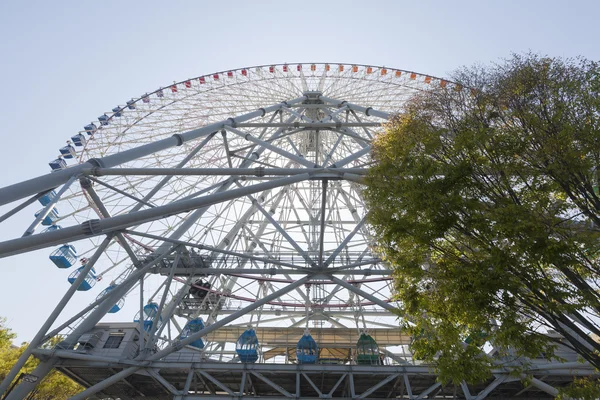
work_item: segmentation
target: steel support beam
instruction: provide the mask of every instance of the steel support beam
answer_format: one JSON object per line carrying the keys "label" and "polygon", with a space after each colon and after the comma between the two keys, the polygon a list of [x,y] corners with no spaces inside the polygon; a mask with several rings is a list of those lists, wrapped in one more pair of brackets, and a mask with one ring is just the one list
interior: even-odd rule
{"label": "steel support beam", "polygon": [[323,259],[324,248],[325,230],[326,208],[328,180],[324,179],[322,182],[322,188],[321,211],[320,226],[319,245],[318,268],[324,268]]}
{"label": "steel support beam", "polygon": [[323,393],[321,391],[314,383],[306,373],[302,372],[302,376],[304,376],[304,377],[311,386],[317,393],[319,397],[323,397]]}
{"label": "steel support beam", "polygon": [[352,231],[346,237],[328,258],[323,265],[326,267],[334,261],[337,256],[346,246],[358,231],[361,229],[365,222],[364,216],[357,224]]}
{"label": "steel support beam", "polygon": [[359,396],[358,398],[361,399],[367,398],[368,396],[381,387],[393,380],[397,378],[400,374],[394,374],[387,377],[375,385],[370,388]]}
{"label": "steel support beam", "polygon": [[[328,129],[339,128],[342,124],[334,122],[298,122],[291,125],[283,123],[240,123],[233,126],[236,127],[242,128],[246,127],[286,127],[314,129]],[[343,126],[354,127],[380,127],[382,123],[370,122],[349,122],[347,123],[343,123]]]}
{"label": "steel support beam", "polygon": [[406,388],[409,399],[413,399],[414,398],[413,395],[412,390],[408,376],[408,374],[405,374],[403,375],[405,387]]}
{"label": "steel support beam", "polygon": [[229,395],[234,396],[234,393],[228,388],[219,381],[205,371],[199,371],[199,373],[205,377],[222,390],[228,393]]}
{"label": "steel support beam", "polygon": [[43,196],[51,191],[52,190],[48,190],[48,191],[40,193],[36,195],[31,197],[22,203],[10,210],[0,217],[0,223],[4,221],[25,208]]}
{"label": "steel support beam", "polygon": [[[329,275],[347,275],[351,272],[345,271],[335,271],[331,272],[326,269],[311,269],[298,267],[298,269],[285,269],[272,267],[274,268],[259,268],[255,269],[245,268],[197,268],[195,272],[210,275],[279,275],[283,274],[290,275],[306,275],[327,273]],[[390,270],[357,270],[353,272],[356,275],[361,275],[363,272],[368,275],[381,276],[388,276],[393,272]],[[269,263],[276,260],[266,259],[270,261],[264,261]],[[247,260],[252,260],[252,258],[248,256]],[[176,275],[180,275],[176,270]],[[179,272],[183,272],[182,268]],[[262,262],[263,260],[257,260]],[[159,272],[157,270],[153,272]]]}
{"label": "steel support beam", "polygon": [[[529,379],[528,379],[532,385],[545,392],[553,396],[557,396],[559,392],[556,388],[534,377],[529,377]],[[521,378],[527,379],[523,374]]]}
{"label": "steel support beam", "polygon": [[[266,168],[258,167],[256,168],[95,168],[82,171],[82,175],[87,176],[187,176],[286,176],[302,174],[307,172],[305,168]],[[330,168],[318,167],[310,170],[315,174],[325,173],[341,175],[347,173],[359,175],[366,175],[368,170],[364,168]]]}
{"label": "steel support beam", "polygon": [[[320,98],[322,101],[342,107],[342,106],[346,107],[351,110],[357,111],[363,113],[368,116],[373,116],[388,120],[392,114],[374,109],[371,107],[364,107],[360,106],[340,100],[334,99],[321,95]],[[345,123],[346,126],[362,126],[360,125],[351,125],[351,123]]]}
{"label": "steel support beam", "polygon": [[421,393],[416,397],[416,400],[420,400],[427,396],[431,393],[436,389],[441,386],[441,382],[437,382],[431,386],[427,389]]}
{"label": "steel support beam", "polygon": [[170,394],[175,395],[179,394],[179,391],[163,377],[155,370],[149,369],[147,369],[148,372],[150,376],[151,376],[167,390]]}
{"label": "steel support beam", "polygon": [[243,138],[271,151],[308,168],[317,168],[319,167],[315,164],[302,157],[297,156],[282,149],[272,144],[254,137],[251,135],[234,128],[230,127],[226,127],[227,130]]}
{"label": "steel support beam", "polygon": [[476,400],[481,400],[487,397],[487,395],[493,391],[496,387],[502,383],[507,379],[508,375],[501,375],[503,376],[496,377],[496,379],[491,383],[473,399]]}
{"label": "steel support beam", "polygon": [[386,302],[374,296],[359,289],[353,285],[345,281],[334,276],[330,276],[333,281],[360,296],[364,298],[369,300],[385,309],[394,312],[397,308]]}
{"label": "steel support beam", "polygon": [[342,374],[338,380],[332,388],[328,394],[329,397],[332,397],[335,391],[347,376],[349,374],[345,373],[343,374]]}
{"label": "steel support beam", "polygon": [[28,236],[33,234],[39,225],[46,216],[54,209],[56,204],[60,198],[77,178],[78,177],[74,176],[70,178],[43,209],[33,222],[27,229],[23,235],[24,236]]}
{"label": "steel support beam", "polygon": [[0,258],[31,251],[62,243],[105,234],[132,226],[160,219],[166,216],[194,210],[262,191],[288,185],[309,179],[310,175],[306,173],[289,177],[281,178],[271,181],[218,193],[195,199],[183,200],[166,205],[140,211],[130,214],[124,214],[100,220],[90,220],[78,225],[36,235],[0,242]]}
{"label": "steel support beam", "polygon": [[219,253],[244,259],[279,265],[290,268],[304,270],[304,267],[271,258],[254,256],[218,248],[180,240],[134,231],[125,231],[127,234],[155,239],[174,244],[182,245],[203,250],[208,250],[215,253]]}
{"label": "steel support beam", "polygon": [[339,168],[343,167],[360,158],[370,153],[371,151],[371,146],[364,148],[361,150],[350,155],[343,159],[337,161],[331,165],[331,168]]}
{"label": "steel support beam", "polygon": [[266,383],[270,386],[275,389],[288,398],[290,398],[294,397],[293,395],[288,392],[280,386],[275,383],[261,374],[257,372],[252,371],[251,373]]}
{"label": "steel support beam", "polygon": [[[212,138],[216,133],[216,131],[207,135],[207,137],[197,146],[182,160],[177,165],[175,169],[181,168],[187,164]],[[171,180],[171,176],[165,176],[160,182],[145,195],[142,201],[149,202],[152,197],[163,187]],[[139,203],[134,206],[130,212],[135,212],[142,208],[143,203]],[[104,168],[94,168],[94,170],[99,169],[106,169]]]}
{"label": "steel support beam", "polygon": [[64,183],[73,176],[77,175],[83,170],[96,167],[110,168],[173,147],[177,147],[188,141],[202,137],[218,131],[227,126],[234,126],[257,117],[260,117],[284,107],[302,102],[308,98],[304,96],[264,108],[239,116],[205,126],[182,134],[176,134],[170,137],[104,157],[93,159],[78,165],[5,187],[0,190],[0,206],[19,199],[52,189]]}

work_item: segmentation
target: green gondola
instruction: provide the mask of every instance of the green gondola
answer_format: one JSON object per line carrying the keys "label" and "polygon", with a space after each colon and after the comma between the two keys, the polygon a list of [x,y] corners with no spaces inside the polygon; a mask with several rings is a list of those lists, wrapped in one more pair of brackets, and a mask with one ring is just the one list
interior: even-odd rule
{"label": "green gondola", "polygon": [[383,363],[382,362],[380,355],[378,346],[375,340],[369,335],[365,333],[361,333],[356,345],[356,350],[357,356],[356,360],[358,364],[378,365]]}

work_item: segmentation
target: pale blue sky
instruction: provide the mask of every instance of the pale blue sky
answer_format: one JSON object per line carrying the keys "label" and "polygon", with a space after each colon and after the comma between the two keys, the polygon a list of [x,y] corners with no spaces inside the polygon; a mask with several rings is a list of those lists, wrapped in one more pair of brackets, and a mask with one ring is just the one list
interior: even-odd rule
{"label": "pale blue sky", "polygon": [[[3,148],[0,187],[50,171],[47,163],[58,154],[58,148],[84,125],[111,108],[141,94],[180,80],[217,71],[261,64],[288,62],[339,62],[384,65],[443,77],[460,66],[497,61],[513,52],[533,51],[552,56],[568,57],[580,55],[600,61],[599,26],[600,2],[594,1],[363,1],[264,1],[61,1],[6,1],[0,2],[0,142]],[[0,316],[8,317],[8,325],[19,334],[19,341],[30,340],[67,288],[65,277],[47,259],[48,249],[0,261]],[[0,241],[20,236],[31,221],[37,206],[31,206],[25,213],[0,225]],[[67,313],[80,309],[90,298],[76,295]],[[0,207],[0,214],[8,208]]]}

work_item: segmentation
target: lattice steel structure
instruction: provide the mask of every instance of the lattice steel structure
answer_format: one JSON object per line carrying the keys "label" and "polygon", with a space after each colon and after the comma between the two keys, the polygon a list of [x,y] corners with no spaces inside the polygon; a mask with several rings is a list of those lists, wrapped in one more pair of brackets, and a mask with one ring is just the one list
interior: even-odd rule
{"label": "lattice steel structure", "polygon": [[[564,363],[499,358],[495,378],[478,386],[445,386],[437,383],[432,367],[413,359],[408,348],[411,339],[398,328],[389,269],[374,253],[361,194],[362,178],[370,164],[371,141],[389,117],[400,110],[411,96],[436,86],[461,88],[442,79],[398,69],[350,64],[283,64],[224,71],[179,82],[134,99],[107,112],[73,138],[74,145],[60,150],[66,156],[52,163],[53,173],[0,189],[0,204],[22,201],[0,219],[0,223],[37,200],[46,198],[43,210],[20,238],[0,243],[0,257],[53,246],[75,245],[84,261],[63,298],[1,387],[3,393],[30,353],[43,360],[37,370],[10,391],[8,400],[24,398],[40,379],[55,367],[88,388],[74,399],[111,397],[124,399],[318,398],[551,398],[575,376],[594,374],[592,367],[577,362],[575,355],[563,350]],[[235,341],[248,326],[253,326],[261,346],[258,363],[241,363],[235,351]],[[97,286],[77,296],[88,296],[90,305],[51,330],[60,313],[86,279]],[[317,364],[298,364],[295,345],[307,328],[321,348]],[[364,330],[379,344],[378,360],[371,365],[357,365],[355,343]],[[529,387],[509,375],[506,366],[526,362],[533,378]],[[195,333],[181,334],[187,321],[201,318],[205,326]],[[39,347],[57,334],[65,337],[58,347],[50,350]],[[100,322],[117,305],[118,316],[129,323]],[[51,230],[35,233],[50,216]],[[150,303],[157,312],[143,314]],[[204,348],[194,345],[201,338]]]}

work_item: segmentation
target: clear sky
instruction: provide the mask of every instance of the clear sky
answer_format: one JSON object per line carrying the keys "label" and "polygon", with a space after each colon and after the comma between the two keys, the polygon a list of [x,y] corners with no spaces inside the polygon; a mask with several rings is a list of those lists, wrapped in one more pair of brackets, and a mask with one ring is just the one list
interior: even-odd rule
{"label": "clear sky", "polygon": [[[48,162],[54,158],[67,139],[99,115],[126,100],[170,83],[218,71],[253,65],[288,62],[337,62],[382,65],[443,77],[460,66],[497,61],[513,52],[532,51],[552,56],[571,57],[579,55],[600,61],[600,25],[597,21],[600,10],[599,1],[506,0],[500,1],[353,1],[306,0],[302,1],[61,1],[0,1],[0,143],[2,147],[0,187],[49,172]],[[18,333],[18,341],[30,340],[68,287],[64,277],[47,258],[49,249],[0,260],[0,315],[7,318],[8,326]],[[32,220],[38,205],[34,205],[21,214],[0,225],[0,241],[20,236]],[[65,313],[77,311],[91,299],[78,295]],[[2,215],[9,207],[0,207]]]}

